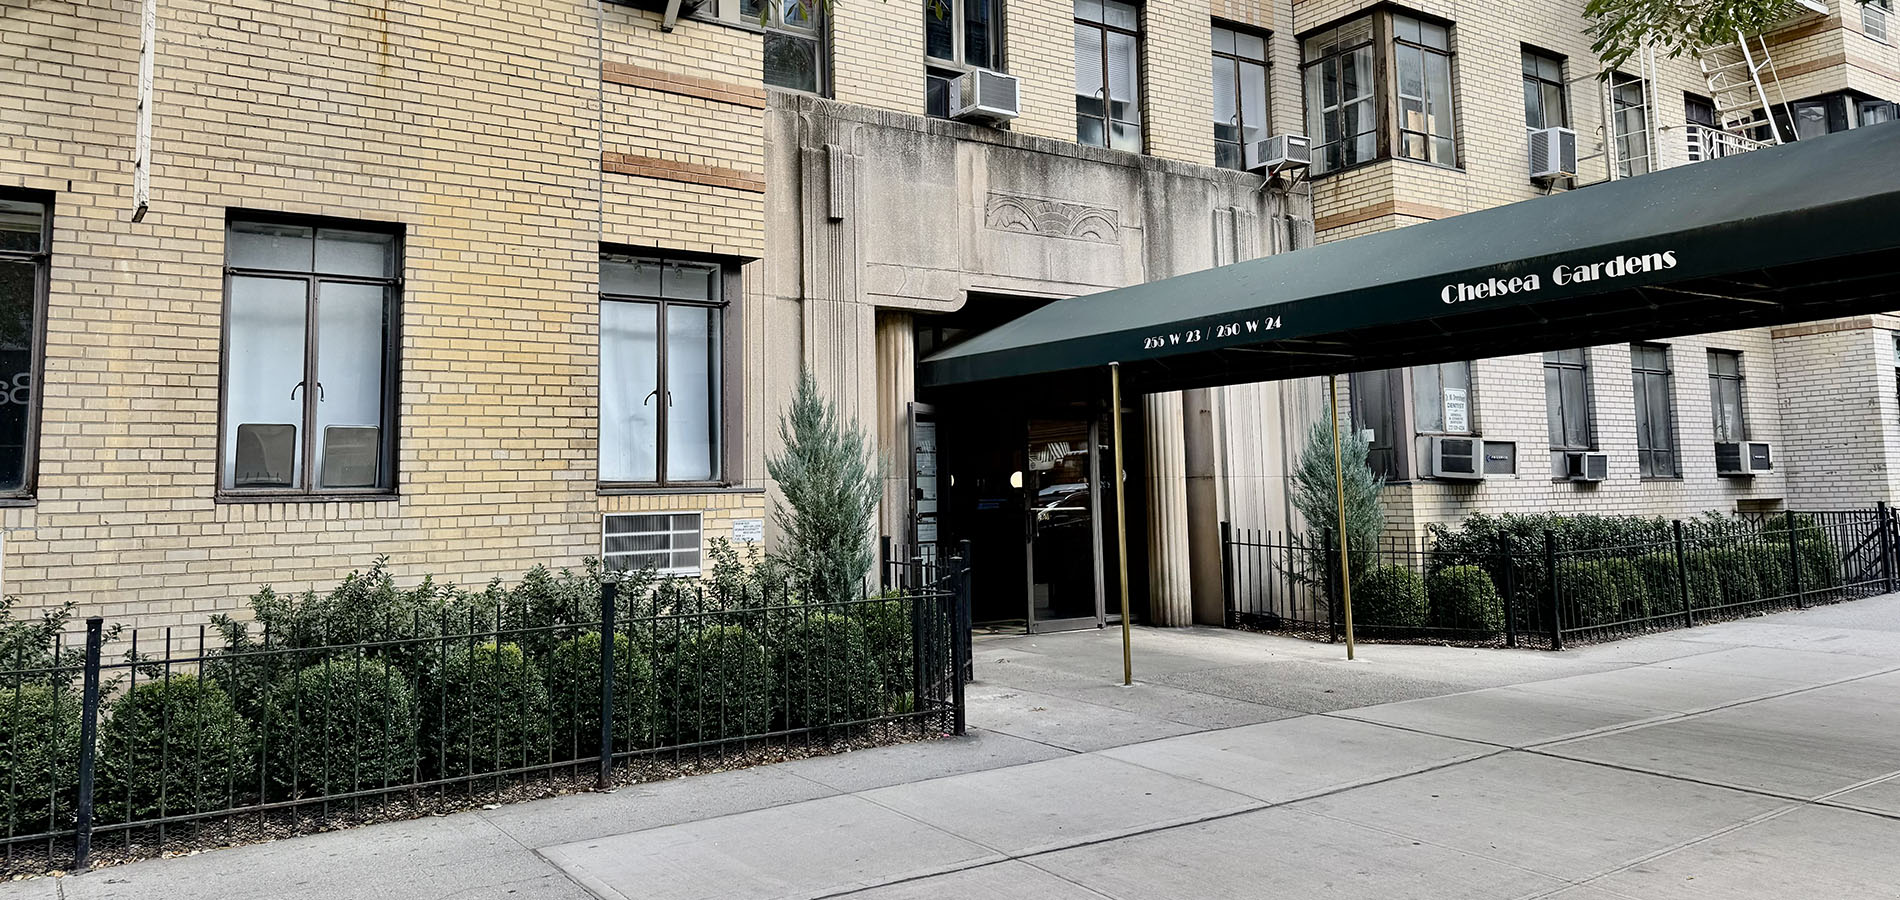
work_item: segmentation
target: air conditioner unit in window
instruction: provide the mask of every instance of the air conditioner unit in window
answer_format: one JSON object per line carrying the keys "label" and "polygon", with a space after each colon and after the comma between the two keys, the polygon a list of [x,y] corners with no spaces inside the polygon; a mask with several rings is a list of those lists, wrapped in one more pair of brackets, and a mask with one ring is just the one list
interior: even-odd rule
{"label": "air conditioner unit in window", "polygon": [[1530,177],[1534,180],[1545,181],[1576,176],[1578,167],[1576,132],[1561,126],[1530,131]]}
{"label": "air conditioner unit in window", "polygon": [[1019,79],[1010,75],[977,68],[955,79],[951,105],[952,116],[958,120],[985,122],[995,124],[1011,121],[1020,115]]}
{"label": "air conditioner unit in window", "polygon": [[1565,479],[1574,482],[1596,483],[1606,480],[1608,475],[1608,454],[1597,452],[1565,452],[1564,454]]}
{"label": "air conditioner unit in window", "polygon": [[1270,174],[1286,170],[1307,168],[1311,163],[1311,142],[1305,135],[1283,134],[1255,142],[1248,149],[1250,157],[1248,168],[1254,171],[1263,171]]}
{"label": "air conditioner unit in window", "polygon": [[1463,480],[1480,480],[1484,479],[1482,441],[1476,438],[1434,436],[1430,438],[1431,476],[1437,478]]}
{"label": "air conditioner unit in window", "polygon": [[1772,455],[1771,444],[1764,442],[1715,442],[1717,475],[1732,477],[1749,477],[1772,472]]}

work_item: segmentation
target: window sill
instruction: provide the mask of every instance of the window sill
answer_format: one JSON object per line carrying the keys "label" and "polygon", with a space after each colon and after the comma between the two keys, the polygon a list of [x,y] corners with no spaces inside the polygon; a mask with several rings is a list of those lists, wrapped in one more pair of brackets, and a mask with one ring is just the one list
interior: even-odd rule
{"label": "window sill", "polygon": [[30,496],[22,496],[20,497],[0,497],[0,508],[29,508],[37,506],[37,498]]}
{"label": "window sill", "polygon": [[1645,483],[1679,483],[1685,480],[1683,476],[1679,474],[1670,476],[1639,476],[1639,481]]}
{"label": "window sill", "polygon": [[680,495],[735,494],[761,494],[766,491],[764,487],[750,487],[726,484],[713,484],[690,486],[652,486],[602,484],[597,486],[597,495],[602,496]]}
{"label": "window sill", "polygon": [[391,490],[374,492],[278,494],[261,494],[219,493],[213,498],[216,503],[238,504],[277,503],[281,504],[300,503],[379,502],[396,502],[401,497]]}

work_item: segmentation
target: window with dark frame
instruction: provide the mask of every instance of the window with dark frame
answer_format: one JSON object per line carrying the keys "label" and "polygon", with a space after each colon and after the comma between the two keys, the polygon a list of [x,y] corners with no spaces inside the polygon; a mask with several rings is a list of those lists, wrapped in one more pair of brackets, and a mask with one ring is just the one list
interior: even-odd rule
{"label": "window with dark frame", "polygon": [[955,80],[972,69],[1002,70],[1002,33],[1001,0],[924,0],[924,23],[926,68],[926,114],[933,117],[946,118],[951,115]]}
{"label": "window with dark frame", "polygon": [[[763,47],[763,78],[768,85],[822,95],[828,90],[828,65],[824,15],[824,0],[737,0],[737,16],[740,20],[762,26],[765,32]],[[736,0],[719,0],[722,17],[733,17],[726,9]]]}
{"label": "window with dark frame", "polygon": [[723,478],[723,344],[726,306],[723,265],[709,262],[608,254],[601,259],[599,435],[599,479],[602,485],[644,487],[719,484]]}
{"label": "window with dark frame", "polygon": [[1315,32],[1302,39],[1302,66],[1308,134],[1315,148],[1311,173],[1317,175],[1390,156],[1450,167],[1458,165],[1453,92],[1453,56],[1450,25],[1394,10],[1377,10]]}
{"label": "window with dark frame", "polygon": [[1553,474],[1560,476],[1566,472],[1563,456],[1565,452],[1586,451],[1594,448],[1593,432],[1589,406],[1588,365],[1586,353],[1581,349],[1572,349],[1544,353],[1544,370],[1549,438],[1553,459]]}
{"label": "window with dark frame", "polygon": [[400,250],[400,230],[383,224],[233,214],[226,231],[226,287],[220,489],[226,494],[313,496],[394,491]]}
{"label": "window with dark frame", "polygon": [[1566,85],[1563,77],[1564,61],[1561,57],[1524,47],[1522,51],[1522,67],[1526,128],[1535,131],[1553,127],[1571,127],[1571,122],[1568,114]]}
{"label": "window with dark frame", "polygon": [[1074,0],[1074,20],[1077,121],[1077,142],[1085,145],[1140,153],[1143,149],[1140,102],[1139,56],[1140,52],[1139,8],[1135,3],[1118,0]]}
{"label": "window with dark frame", "polygon": [[1420,434],[1475,434],[1472,412],[1472,364],[1468,362],[1452,362],[1433,365],[1416,366],[1411,369],[1413,401],[1413,428]]}
{"label": "window with dark frame", "polygon": [[1649,143],[1649,105],[1646,98],[1648,86],[1644,79],[1620,72],[1612,72],[1610,89],[1612,103],[1613,135],[1617,157],[1618,174],[1627,177],[1649,173],[1652,167],[1652,153]]}
{"label": "window with dark frame", "polygon": [[1401,14],[1392,14],[1395,71],[1394,86],[1398,112],[1398,138],[1395,155],[1448,167],[1457,165],[1452,90],[1450,34],[1447,26]]}
{"label": "window with dark frame", "polygon": [[0,461],[0,498],[21,499],[32,496],[35,478],[41,368],[41,327],[48,281],[53,203],[51,195],[0,189],[0,380]]}
{"label": "window with dark frame", "polygon": [[1362,433],[1370,432],[1367,466],[1377,475],[1394,482],[1403,480],[1406,476],[1406,461],[1401,440],[1402,412],[1397,399],[1402,396],[1403,369],[1353,373],[1349,378],[1350,420],[1355,431]]}
{"label": "window with dark frame", "polygon": [[1379,104],[1376,89],[1373,16],[1366,15],[1326,29],[1302,41],[1304,90],[1308,136],[1312,142],[1312,174],[1319,174],[1370,161],[1379,157]]}
{"label": "window with dark frame", "polygon": [[1211,27],[1214,105],[1213,120],[1216,166],[1231,169],[1246,169],[1249,148],[1269,136],[1269,81],[1268,34],[1240,26],[1217,22]]}
{"label": "window with dark frame", "polygon": [[1639,471],[1643,478],[1674,478],[1679,474],[1674,440],[1671,380],[1667,346],[1650,344],[1632,344],[1631,357]]}
{"label": "window with dark frame", "polygon": [[1740,352],[1710,349],[1708,358],[1714,438],[1718,442],[1738,442],[1747,440],[1743,376]]}

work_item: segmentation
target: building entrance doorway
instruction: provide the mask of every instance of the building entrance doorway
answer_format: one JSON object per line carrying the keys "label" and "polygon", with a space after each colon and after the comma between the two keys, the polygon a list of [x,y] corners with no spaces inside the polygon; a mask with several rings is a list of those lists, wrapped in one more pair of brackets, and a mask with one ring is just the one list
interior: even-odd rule
{"label": "building entrance doorway", "polygon": [[1098,627],[1106,624],[1103,558],[1104,460],[1100,422],[1089,418],[1032,418],[1027,422],[1026,466],[1021,475],[1026,523],[1027,629],[1032,632]]}

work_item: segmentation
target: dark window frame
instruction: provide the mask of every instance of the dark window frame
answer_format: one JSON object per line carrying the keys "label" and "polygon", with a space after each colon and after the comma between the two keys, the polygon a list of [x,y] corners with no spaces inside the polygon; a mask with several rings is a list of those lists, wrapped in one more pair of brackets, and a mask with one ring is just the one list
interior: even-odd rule
{"label": "dark window frame", "polygon": [[[1381,3],[1295,35],[1301,62],[1301,96],[1304,109],[1308,95],[1309,71],[1326,64],[1342,66],[1338,81],[1343,83],[1343,58],[1363,48],[1371,47],[1374,109],[1374,148],[1371,157],[1320,170],[1327,143],[1323,141],[1323,129],[1313,129],[1313,111],[1307,108],[1302,117],[1311,140],[1315,166],[1309,177],[1318,178],[1388,160],[1402,160],[1454,171],[1464,171],[1461,134],[1457,122],[1461,118],[1456,22],[1392,3]],[[1445,162],[1430,160],[1432,136],[1426,133],[1427,158],[1410,157],[1400,152],[1404,134],[1425,134],[1403,128],[1396,54],[1401,45],[1446,58],[1447,74],[1447,110],[1450,121],[1451,161]],[[1361,20],[1371,22],[1367,40],[1334,46],[1315,59],[1307,59],[1307,41],[1330,31],[1357,24]],[[1400,38],[1394,25],[1394,17],[1404,17],[1445,29],[1447,45],[1442,49]],[[1340,134],[1344,135],[1344,103],[1330,113],[1321,110],[1321,115],[1341,116]]]}
{"label": "dark window frame", "polygon": [[[395,499],[400,493],[399,459],[401,382],[401,341],[406,262],[406,228],[397,223],[235,208],[227,210],[223,231],[225,248],[222,284],[217,444],[214,500],[221,502],[334,502]],[[241,276],[306,282],[305,311],[303,408],[299,448],[304,488],[242,488],[225,486],[227,429],[234,426],[229,417],[232,281]],[[319,282],[381,285],[384,289],[383,401],[383,438],[379,452],[379,465],[386,474],[387,487],[321,488],[314,462],[316,407],[322,392],[309,390],[317,359],[317,309]],[[329,229],[386,234],[392,238],[389,276],[381,278],[328,274],[315,271],[303,272],[234,266],[230,261],[230,233],[238,222],[309,227],[314,230]]]}
{"label": "dark window frame", "polygon": [[[1543,119],[1542,125],[1533,126],[1526,122],[1527,130],[1535,131],[1543,128],[1558,127],[1574,128],[1569,107],[1569,91],[1564,75],[1568,62],[1565,56],[1528,45],[1520,45],[1521,61],[1525,58],[1556,64],[1558,79],[1553,81],[1538,73],[1522,71],[1524,88],[1537,87],[1538,107]],[[1560,122],[1552,124],[1547,106],[1545,88],[1554,88],[1558,101]]]}
{"label": "dark window frame", "polygon": [[[1388,9],[1384,11],[1389,39],[1389,61],[1384,70],[1390,74],[1392,109],[1391,125],[1394,137],[1391,153],[1394,157],[1450,169],[1460,169],[1457,118],[1456,60],[1452,24],[1431,16],[1418,14],[1408,10]],[[1403,79],[1399,77],[1397,60],[1400,48],[1410,48],[1421,53],[1421,99],[1428,118],[1432,100],[1431,57],[1443,57],[1445,69],[1445,106],[1449,135],[1441,137],[1428,131],[1408,129],[1404,120]],[[1436,48],[1427,43],[1405,39],[1394,26],[1395,20],[1402,16],[1424,25],[1436,25],[1445,32],[1445,48]],[[1411,156],[1405,152],[1406,137],[1412,135],[1420,136],[1426,156]],[[1437,153],[1437,143],[1440,139],[1451,143],[1451,159],[1446,161],[1433,158]]]}
{"label": "dark window frame", "polygon": [[[1368,466],[1377,474],[1383,475],[1389,483],[1410,482],[1412,475],[1411,459],[1414,441],[1410,417],[1411,387],[1404,368],[1352,373],[1348,378],[1348,419],[1354,431],[1374,430],[1374,440],[1369,443]],[[1391,419],[1384,434],[1368,416],[1373,410],[1367,399],[1371,393],[1363,386],[1373,379],[1379,380],[1385,415]]]}
{"label": "dark window frame", "polygon": [[[711,480],[667,479],[667,407],[659,406],[656,427],[655,481],[607,480],[601,474],[600,428],[597,421],[595,462],[597,493],[604,495],[721,491],[738,487],[742,461],[742,398],[743,376],[740,367],[743,350],[739,308],[742,296],[741,260],[719,255],[603,244],[599,258],[601,262],[632,258],[664,264],[674,262],[716,266],[720,297],[717,302],[609,293],[602,289],[596,296],[603,309],[608,301],[656,305],[656,392],[669,391],[666,381],[666,305],[718,309],[718,413],[711,418],[717,430],[714,460],[718,469]],[[598,373],[596,379],[596,414],[603,399]],[[597,353],[601,350],[597,326],[595,345]]]}
{"label": "dark window frame", "polygon": [[[23,433],[21,486],[14,490],[0,491],[0,505],[30,505],[35,502],[42,421],[46,323],[50,294],[53,227],[57,214],[56,196],[53,192],[0,187],[0,198],[42,204],[39,247],[35,252],[0,251],[0,260],[24,262],[33,267],[35,280],[32,299],[33,315],[32,327],[27,337],[31,359],[29,366],[30,387]],[[3,386],[11,398],[12,386]]]}
{"label": "dark window frame", "polygon": [[1598,443],[1593,412],[1594,394],[1590,377],[1591,365],[1588,350],[1578,349],[1578,362],[1553,358],[1554,353],[1545,353],[1542,362],[1545,371],[1547,417],[1551,399],[1548,390],[1548,370],[1558,369],[1559,386],[1557,405],[1560,416],[1564,423],[1562,430],[1568,434],[1570,421],[1563,399],[1564,393],[1562,388],[1563,372],[1576,372],[1581,388],[1583,408],[1578,411],[1586,440],[1580,444],[1560,440],[1557,436],[1551,436],[1550,449],[1554,452],[1573,452],[1594,451]]}
{"label": "dark window frame", "polygon": [[[1749,424],[1746,406],[1746,389],[1743,353],[1739,351],[1709,348],[1707,352],[1711,393],[1711,418],[1715,442],[1741,442],[1749,440]],[[1722,398],[1721,393],[1725,386],[1732,384],[1738,418],[1734,425],[1738,434],[1726,437],[1722,434],[1719,414]],[[1734,374],[1720,372],[1716,363],[1718,357],[1733,359]]]}
{"label": "dark window frame", "polygon": [[794,86],[774,84],[768,80],[762,64],[760,74],[762,83],[771,88],[827,98],[831,96],[833,79],[830,23],[825,0],[813,0],[809,3],[810,21],[806,25],[786,24],[783,20],[784,0],[756,0],[759,10],[746,10],[745,5],[749,0],[714,0],[714,18],[742,23],[763,33],[767,43],[776,35],[796,40],[814,42],[817,59],[814,68],[814,86],[810,89]]}
{"label": "dark window frame", "polygon": [[[1635,343],[1631,345],[1631,368],[1636,430],[1636,444],[1639,474],[1643,480],[1675,480],[1681,477],[1680,450],[1677,436],[1675,407],[1673,395],[1673,368],[1669,344]],[[1661,444],[1657,439],[1657,426],[1649,416],[1657,381],[1664,394],[1665,421],[1662,427]],[[1639,362],[1639,351],[1654,351],[1660,354],[1661,368],[1646,366]],[[1656,462],[1665,456],[1668,462],[1667,471],[1660,470]]]}
{"label": "dark window frame", "polygon": [[[1389,44],[1387,18],[1376,9],[1346,17],[1298,36],[1297,41],[1301,59],[1301,89],[1303,116],[1312,146],[1314,165],[1311,177],[1316,178],[1374,163],[1389,157],[1390,135],[1384,124],[1388,120],[1390,103],[1383,86],[1389,78],[1387,56],[1380,48]],[[1330,110],[1322,109],[1317,112],[1319,117],[1339,116],[1340,122],[1341,145],[1367,133],[1374,135],[1374,147],[1370,157],[1344,163],[1338,167],[1322,169],[1325,150],[1335,142],[1324,141],[1324,128],[1313,129],[1315,111],[1305,105],[1311,90],[1307,86],[1312,70],[1325,66],[1334,67],[1337,71],[1335,82],[1343,85],[1343,59],[1367,47],[1372,50],[1371,89],[1368,96],[1373,100],[1372,129],[1346,135],[1344,124],[1346,105],[1343,101]],[[1357,24],[1362,18],[1370,24],[1366,39],[1350,44],[1335,44],[1315,59],[1306,59],[1306,42],[1320,34]]]}
{"label": "dark window frame", "polygon": [[[1227,30],[1237,35],[1247,35],[1260,39],[1262,43],[1262,54],[1260,58],[1241,56],[1238,51],[1228,53],[1214,48],[1210,54],[1216,64],[1224,61],[1233,64],[1235,73],[1235,89],[1234,106],[1236,113],[1234,124],[1241,139],[1238,143],[1240,164],[1237,168],[1246,170],[1248,149],[1245,92],[1241,77],[1246,65],[1260,65],[1262,79],[1261,90],[1267,122],[1260,125],[1262,135],[1269,137],[1274,133],[1272,129],[1272,90],[1273,62],[1271,50],[1272,31],[1220,19],[1214,19],[1210,28]],[[1220,148],[1223,144],[1234,145],[1234,141],[1224,141],[1216,134],[1215,139],[1215,165],[1220,166]]]}
{"label": "dark window frame", "polygon": [[[928,35],[925,40],[925,113],[930,118],[948,118],[950,113],[947,93],[955,79],[971,71],[981,69],[998,72],[1007,71],[1005,0],[988,0],[990,11],[989,59],[987,64],[967,62],[967,13],[969,0],[927,0],[923,5],[927,28],[930,20],[940,7],[952,25],[953,59],[930,55]],[[944,98],[941,109],[933,100],[933,92]],[[961,22],[963,28],[954,27]]]}
{"label": "dark window frame", "polygon": [[[1611,106],[1610,140],[1628,142],[1640,135],[1645,151],[1640,157],[1643,167],[1639,172],[1632,163],[1639,157],[1616,153],[1617,173],[1619,177],[1635,177],[1656,171],[1656,158],[1658,149],[1651,140],[1653,128],[1654,105],[1650,100],[1650,92],[1653,88],[1649,80],[1614,69],[1610,74],[1608,88]],[[1622,129],[1623,113],[1632,110],[1642,113],[1643,122],[1640,130],[1625,134]],[[1640,103],[1627,103],[1617,89],[1634,85],[1642,99]]]}
{"label": "dark window frame", "polygon": [[[1423,436],[1482,436],[1478,420],[1476,398],[1477,369],[1475,360],[1455,360],[1448,362],[1415,366],[1406,370],[1407,395],[1410,405],[1410,429],[1413,434]],[[1457,431],[1429,428],[1421,421],[1418,408],[1420,384],[1417,373],[1422,370],[1434,370],[1438,386],[1437,397],[1438,415],[1442,421],[1443,415],[1446,367],[1463,367],[1466,399],[1467,429]]]}
{"label": "dark window frame", "polygon": [[[1080,145],[1140,154],[1147,152],[1149,134],[1145,121],[1146,107],[1143,77],[1147,69],[1142,27],[1147,14],[1146,4],[1140,0],[1120,0],[1135,8],[1137,25],[1132,29],[1110,24],[1104,19],[1100,21],[1085,19],[1078,14],[1072,14],[1073,24],[1096,29],[1100,32],[1101,84],[1102,111],[1100,115],[1086,115],[1077,109],[1078,128],[1077,141]],[[1108,42],[1110,34],[1126,35],[1134,40],[1135,94],[1133,100],[1135,119],[1131,121],[1113,117]],[[1113,128],[1117,123],[1134,125],[1138,132],[1140,146],[1132,148],[1116,146]],[[1084,117],[1102,122],[1103,142],[1099,145],[1080,140],[1079,121]]]}

